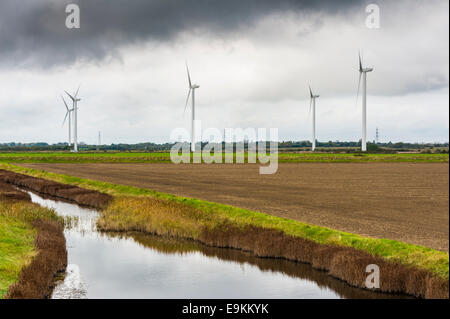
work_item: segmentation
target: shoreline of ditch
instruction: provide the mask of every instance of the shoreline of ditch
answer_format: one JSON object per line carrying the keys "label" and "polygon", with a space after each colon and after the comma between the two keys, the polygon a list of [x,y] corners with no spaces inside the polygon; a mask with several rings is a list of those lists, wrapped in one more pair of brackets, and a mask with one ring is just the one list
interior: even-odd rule
{"label": "shoreline of ditch", "polygon": [[[47,219],[38,217],[32,218],[26,224],[30,224],[36,232],[34,240],[34,246],[35,256],[31,259],[30,263],[22,268],[18,275],[17,281],[9,286],[4,298],[7,299],[45,299],[50,297],[53,291],[58,277],[65,272],[67,265],[67,255],[66,242],[64,234],[64,224],[60,221]],[[5,209],[17,210],[24,209],[31,212],[38,204],[32,204],[29,194],[15,188],[11,185],[0,181],[0,201],[2,201]]]}
{"label": "shoreline of ditch", "polygon": [[[375,290],[386,293],[411,295],[420,298],[449,298],[449,288],[448,281],[435,276],[428,271],[419,269],[388,261],[353,248],[320,244],[307,239],[291,236],[277,230],[253,226],[237,227],[229,223],[224,223],[213,229],[203,228],[197,238],[186,237],[185,239],[194,239],[206,245],[214,247],[233,248],[253,253],[255,256],[267,258],[281,258],[293,261],[310,264],[313,268],[325,271],[328,275],[341,280],[352,286],[366,289],[365,282],[367,277],[366,266],[370,264],[378,265],[382,274],[380,278],[380,288]],[[12,172],[0,170],[0,180],[44,194],[71,201],[81,205],[93,207],[101,211],[109,206],[114,200],[113,196],[95,191]],[[101,231],[118,231],[102,224]],[[165,235],[156,229],[152,231],[146,231],[150,234]],[[137,229],[124,229],[124,231],[140,231]]]}

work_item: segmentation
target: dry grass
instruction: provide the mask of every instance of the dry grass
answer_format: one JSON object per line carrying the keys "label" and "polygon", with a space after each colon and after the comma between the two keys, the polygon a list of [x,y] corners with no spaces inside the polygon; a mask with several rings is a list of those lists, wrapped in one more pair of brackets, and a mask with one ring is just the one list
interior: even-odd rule
{"label": "dry grass", "polygon": [[147,197],[119,197],[114,200],[102,213],[98,221],[98,225],[100,229],[107,229],[113,231],[138,231],[158,234],[158,235],[198,239],[204,229],[212,227],[217,224],[217,216],[209,216],[203,212],[193,207],[184,205],[176,202]]}

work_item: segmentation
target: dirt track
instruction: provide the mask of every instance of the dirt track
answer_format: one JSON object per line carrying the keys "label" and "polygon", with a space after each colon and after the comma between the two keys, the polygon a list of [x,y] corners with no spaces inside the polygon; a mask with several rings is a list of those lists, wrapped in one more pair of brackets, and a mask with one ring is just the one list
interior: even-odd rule
{"label": "dirt track", "polygon": [[397,163],[364,163],[356,164],[309,163],[305,164],[280,164],[276,175],[259,175],[257,165],[199,165],[147,164],[21,164],[24,166],[86,178],[153,189],[158,191],[208,200],[261,211],[275,215],[373,237],[394,239],[448,251],[449,245],[449,164]]}

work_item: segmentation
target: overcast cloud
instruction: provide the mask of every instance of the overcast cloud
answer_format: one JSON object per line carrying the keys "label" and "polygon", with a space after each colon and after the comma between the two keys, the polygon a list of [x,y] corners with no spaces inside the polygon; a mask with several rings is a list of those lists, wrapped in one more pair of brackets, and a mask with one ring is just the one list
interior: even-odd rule
{"label": "overcast cloud", "polygon": [[355,104],[358,79],[357,56],[359,48],[363,51],[365,64],[376,69],[368,75],[368,137],[373,140],[376,126],[380,128],[380,141],[448,142],[448,76],[449,62],[448,23],[448,1],[377,1],[381,10],[381,29],[368,29],[365,25],[367,1],[255,1],[172,1],[116,0],[72,1],[81,5],[81,29],[65,29],[65,2],[56,0],[24,1],[2,0],[0,6],[0,142],[66,141],[68,129],[60,127],[65,111],[59,95],[65,90],[74,90],[81,83],[79,135],[82,142],[95,143],[98,130],[102,130],[104,143],[166,142],[173,127],[189,127],[189,114],[183,112],[187,89],[184,61],[188,60],[194,81],[201,85],[197,93],[197,114],[204,127],[278,127],[281,140],[304,140],[310,138],[310,122],[308,118],[308,83],[321,95],[317,102],[317,135],[319,140],[356,140],[360,138],[361,107]]}

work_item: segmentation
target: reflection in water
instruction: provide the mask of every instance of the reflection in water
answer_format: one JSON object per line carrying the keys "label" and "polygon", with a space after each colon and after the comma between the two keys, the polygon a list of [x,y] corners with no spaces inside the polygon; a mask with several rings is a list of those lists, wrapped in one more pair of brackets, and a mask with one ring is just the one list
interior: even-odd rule
{"label": "reflection in water", "polygon": [[[130,236],[138,242],[147,247],[167,254],[184,254],[192,252],[200,252],[205,256],[212,258],[216,258],[223,261],[228,261],[257,266],[261,272],[277,273],[281,273],[292,278],[298,278],[315,282],[316,285],[323,289],[331,289],[341,298],[382,298],[386,299],[399,298],[411,298],[408,296],[403,296],[380,293],[376,293],[350,286],[338,279],[329,276],[326,272],[317,270],[312,267],[308,264],[300,263],[278,258],[260,258],[249,252],[233,249],[227,249],[211,247],[191,240],[176,240],[159,236],[144,235],[140,233],[130,233],[125,236]],[[121,233],[115,236],[123,236]]]}
{"label": "reflection in water", "polygon": [[86,298],[87,294],[86,283],[81,281],[80,271],[78,265],[74,264],[69,264],[67,267],[65,277],[63,281],[59,282],[57,286],[54,290],[52,297],[54,299],[82,299]]}
{"label": "reflection in water", "polygon": [[30,193],[33,201],[47,207],[53,208],[61,216],[71,217],[73,221],[65,230],[68,253],[68,266],[65,279],[58,283],[53,293],[52,298],[235,298],[391,298],[396,296],[375,293],[352,287],[317,270],[308,265],[280,259],[259,258],[239,250],[209,247],[193,241],[171,239],[135,233],[126,234],[98,233],[96,227],[97,212],[91,209],[83,208],[73,204],[49,199]]}

